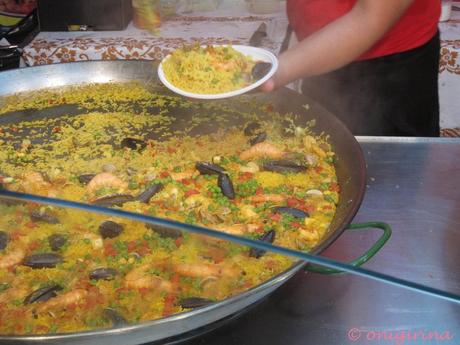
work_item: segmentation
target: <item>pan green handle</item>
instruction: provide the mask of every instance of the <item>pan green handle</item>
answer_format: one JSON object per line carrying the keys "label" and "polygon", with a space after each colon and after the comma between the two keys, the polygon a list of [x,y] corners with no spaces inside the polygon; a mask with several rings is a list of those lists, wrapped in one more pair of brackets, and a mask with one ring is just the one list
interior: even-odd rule
{"label": "pan green handle", "polygon": [[[391,228],[388,224],[381,222],[367,222],[365,223],[351,224],[345,229],[350,231],[363,230],[369,230],[375,228],[383,230],[382,236],[373,244],[371,248],[362,255],[356,259],[348,263],[353,266],[358,267],[362,265],[371,259],[383,246],[389,239],[392,232]],[[328,268],[321,266],[310,264],[308,264],[303,268],[308,271],[313,272],[324,274],[336,274],[343,273],[342,271]]]}

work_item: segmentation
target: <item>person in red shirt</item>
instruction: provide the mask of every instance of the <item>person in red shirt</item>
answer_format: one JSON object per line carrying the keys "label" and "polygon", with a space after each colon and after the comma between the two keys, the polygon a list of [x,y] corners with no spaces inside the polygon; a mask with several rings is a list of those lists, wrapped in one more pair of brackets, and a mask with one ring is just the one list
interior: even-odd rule
{"label": "person in red shirt", "polygon": [[291,27],[296,33],[299,43],[279,56],[280,67],[274,77],[261,86],[261,91],[270,92],[299,78],[304,78],[302,91],[327,108],[344,122],[355,135],[432,136],[439,136],[438,72],[440,43],[437,24],[440,14],[440,0],[287,0],[287,11]]}

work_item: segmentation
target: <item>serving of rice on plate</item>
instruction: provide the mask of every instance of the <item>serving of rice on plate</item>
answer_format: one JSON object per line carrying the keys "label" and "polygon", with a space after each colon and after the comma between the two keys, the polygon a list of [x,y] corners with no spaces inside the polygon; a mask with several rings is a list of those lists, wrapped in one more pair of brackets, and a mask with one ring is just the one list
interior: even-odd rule
{"label": "serving of rice on plate", "polygon": [[251,72],[256,62],[250,57],[243,54],[235,49],[231,46],[209,46],[205,47],[195,46],[187,46],[176,50],[162,64],[164,73],[169,82],[175,86],[183,90],[199,94],[215,94],[228,92],[240,89],[249,85],[254,82]]}

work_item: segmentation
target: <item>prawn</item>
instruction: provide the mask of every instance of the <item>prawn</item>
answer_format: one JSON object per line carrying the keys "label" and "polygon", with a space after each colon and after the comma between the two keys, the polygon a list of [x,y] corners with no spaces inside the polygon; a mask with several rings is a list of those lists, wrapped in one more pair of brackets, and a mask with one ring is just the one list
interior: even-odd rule
{"label": "prawn", "polygon": [[38,172],[33,171],[31,172],[27,172],[22,175],[23,185],[26,190],[31,189],[31,190],[36,189],[48,188],[51,184],[49,182],[45,181],[42,174]]}
{"label": "prawn", "polygon": [[260,226],[253,224],[232,224],[234,225],[225,226],[227,225],[222,225],[214,226],[215,229],[223,232],[235,235],[242,235],[248,232],[254,232]]}
{"label": "prawn", "polygon": [[86,299],[88,295],[88,291],[81,289],[75,289],[75,290],[68,292],[53,298],[47,301],[42,303],[41,305],[37,307],[36,312],[39,313],[43,313],[53,309],[65,308],[71,305],[75,304],[80,303]]}
{"label": "prawn", "polygon": [[286,201],[287,197],[283,195],[277,194],[263,194],[261,195],[255,195],[251,197],[251,202],[258,203],[268,202],[279,203]]}
{"label": "prawn", "polygon": [[125,277],[124,285],[128,288],[137,289],[153,289],[167,292],[171,292],[173,289],[172,283],[150,273],[147,271],[152,267],[149,265],[144,265],[130,271]]}
{"label": "prawn", "polygon": [[21,248],[17,248],[10,251],[5,255],[2,257],[0,257],[0,269],[2,269],[9,268],[18,264],[24,259],[25,255],[25,251]]}
{"label": "prawn", "polygon": [[244,151],[240,155],[240,159],[245,160],[256,158],[266,157],[276,159],[280,158],[286,153],[269,142],[262,142],[252,146],[252,147]]}
{"label": "prawn", "polygon": [[87,189],[90,194],[95,194],[99,189],[104,188],[111,188],[121,190],[127,189],[128,184],[116,176],[110,173],[103,172],[98,174],[91,179],[87,186]]}
{"label": "prawn", "polygon": [[195,278],[203,278],[212,276],[215,277],[235,277],[241,273],[238,270],[230,267],[224,267],[220,265],[215,264],[193,263],[195,264],[183,263],[177,265],[174,269],[176,273],[181,274],[179,275]]}
{"label": "prawn", "polygon": [[192,178],[195,173],[195,171],[190,171],[192,170],[188,171],[187,171],[175,173],[171,173],[170,176],[174,181],[178,181],[186,179]]}
{"label": "prawn", "polygon": [[29,291],[26,287],[20,286],[16,286],[13,288],[11,288],[1,294],[0,295],[0,304],[10,301],[19,300],[24,298],[29,292]]}
{"label": "prawn", "polygon": [[57,195],[56,190],[53,190],[50,182],[46,181],[40,172],[31,171],[33,172],[28,172],[21,175],[20,180],[19,187],[17,190],[29,193],[42,195],[46,195],[50,197],[56,197]]}

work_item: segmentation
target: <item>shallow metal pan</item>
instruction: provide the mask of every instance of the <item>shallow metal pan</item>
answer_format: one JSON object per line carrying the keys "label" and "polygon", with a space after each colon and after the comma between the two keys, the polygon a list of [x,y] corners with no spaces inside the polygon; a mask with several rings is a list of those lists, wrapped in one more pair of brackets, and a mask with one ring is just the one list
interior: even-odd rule
{"label": "shallow metal pan", "polygon": [[[319,133],[324,132],[330,135],[330,142],[337,156],[336,168],[341,191],[341,195],[336,215],[325,238],[311,253],[317,254],[321,252],[339,237],[350,223],[358,210],[364,196],[366,179],[366,165],[360,146],[353,136],[341,122],[319,105],[308,98],[285,88],[271,94],[244,96],[244,102],[238,98],[230,100],[218,101],[233,109],[242,108],[249,101],[271,104],[274,110],[282,113],[295,113],[299,115],[299,124],[305,124],[312,119],[316,120],[315,132]],[[108,329],[67,334],[35,336],[0,336],[0,342],[10,344],[55,343],[66,344],[138,344],[160,340],[179,335],[225,318],[242,310],[270,294],[302,268],[303,263],[297,263],[283,273],[248,291],[207,307],[157,320],[117,329]],[[140,61],[95,61],[43,66],[16,70],[0,73],[0,96],[26,91],[34,91],[51,87],[62,87],[88,83],[140,81],[162,92],[169,93],[159,83],[152,62]],[[56,117],[74,111],[79,112],[72,104],[40,111],[23,111],[0,116],[0,124],[20,122],[31,118]],[[178,109],[175,115],[184,120],[176,126],[182,126],[192,114],[190,110]],[[365,261],[371,256],[366,254],[359,262]],[[204,132],[212,129],[213,123],[207,128],[202,128]],[[266,115],[262,112],[257,115],[262,118]]]}

